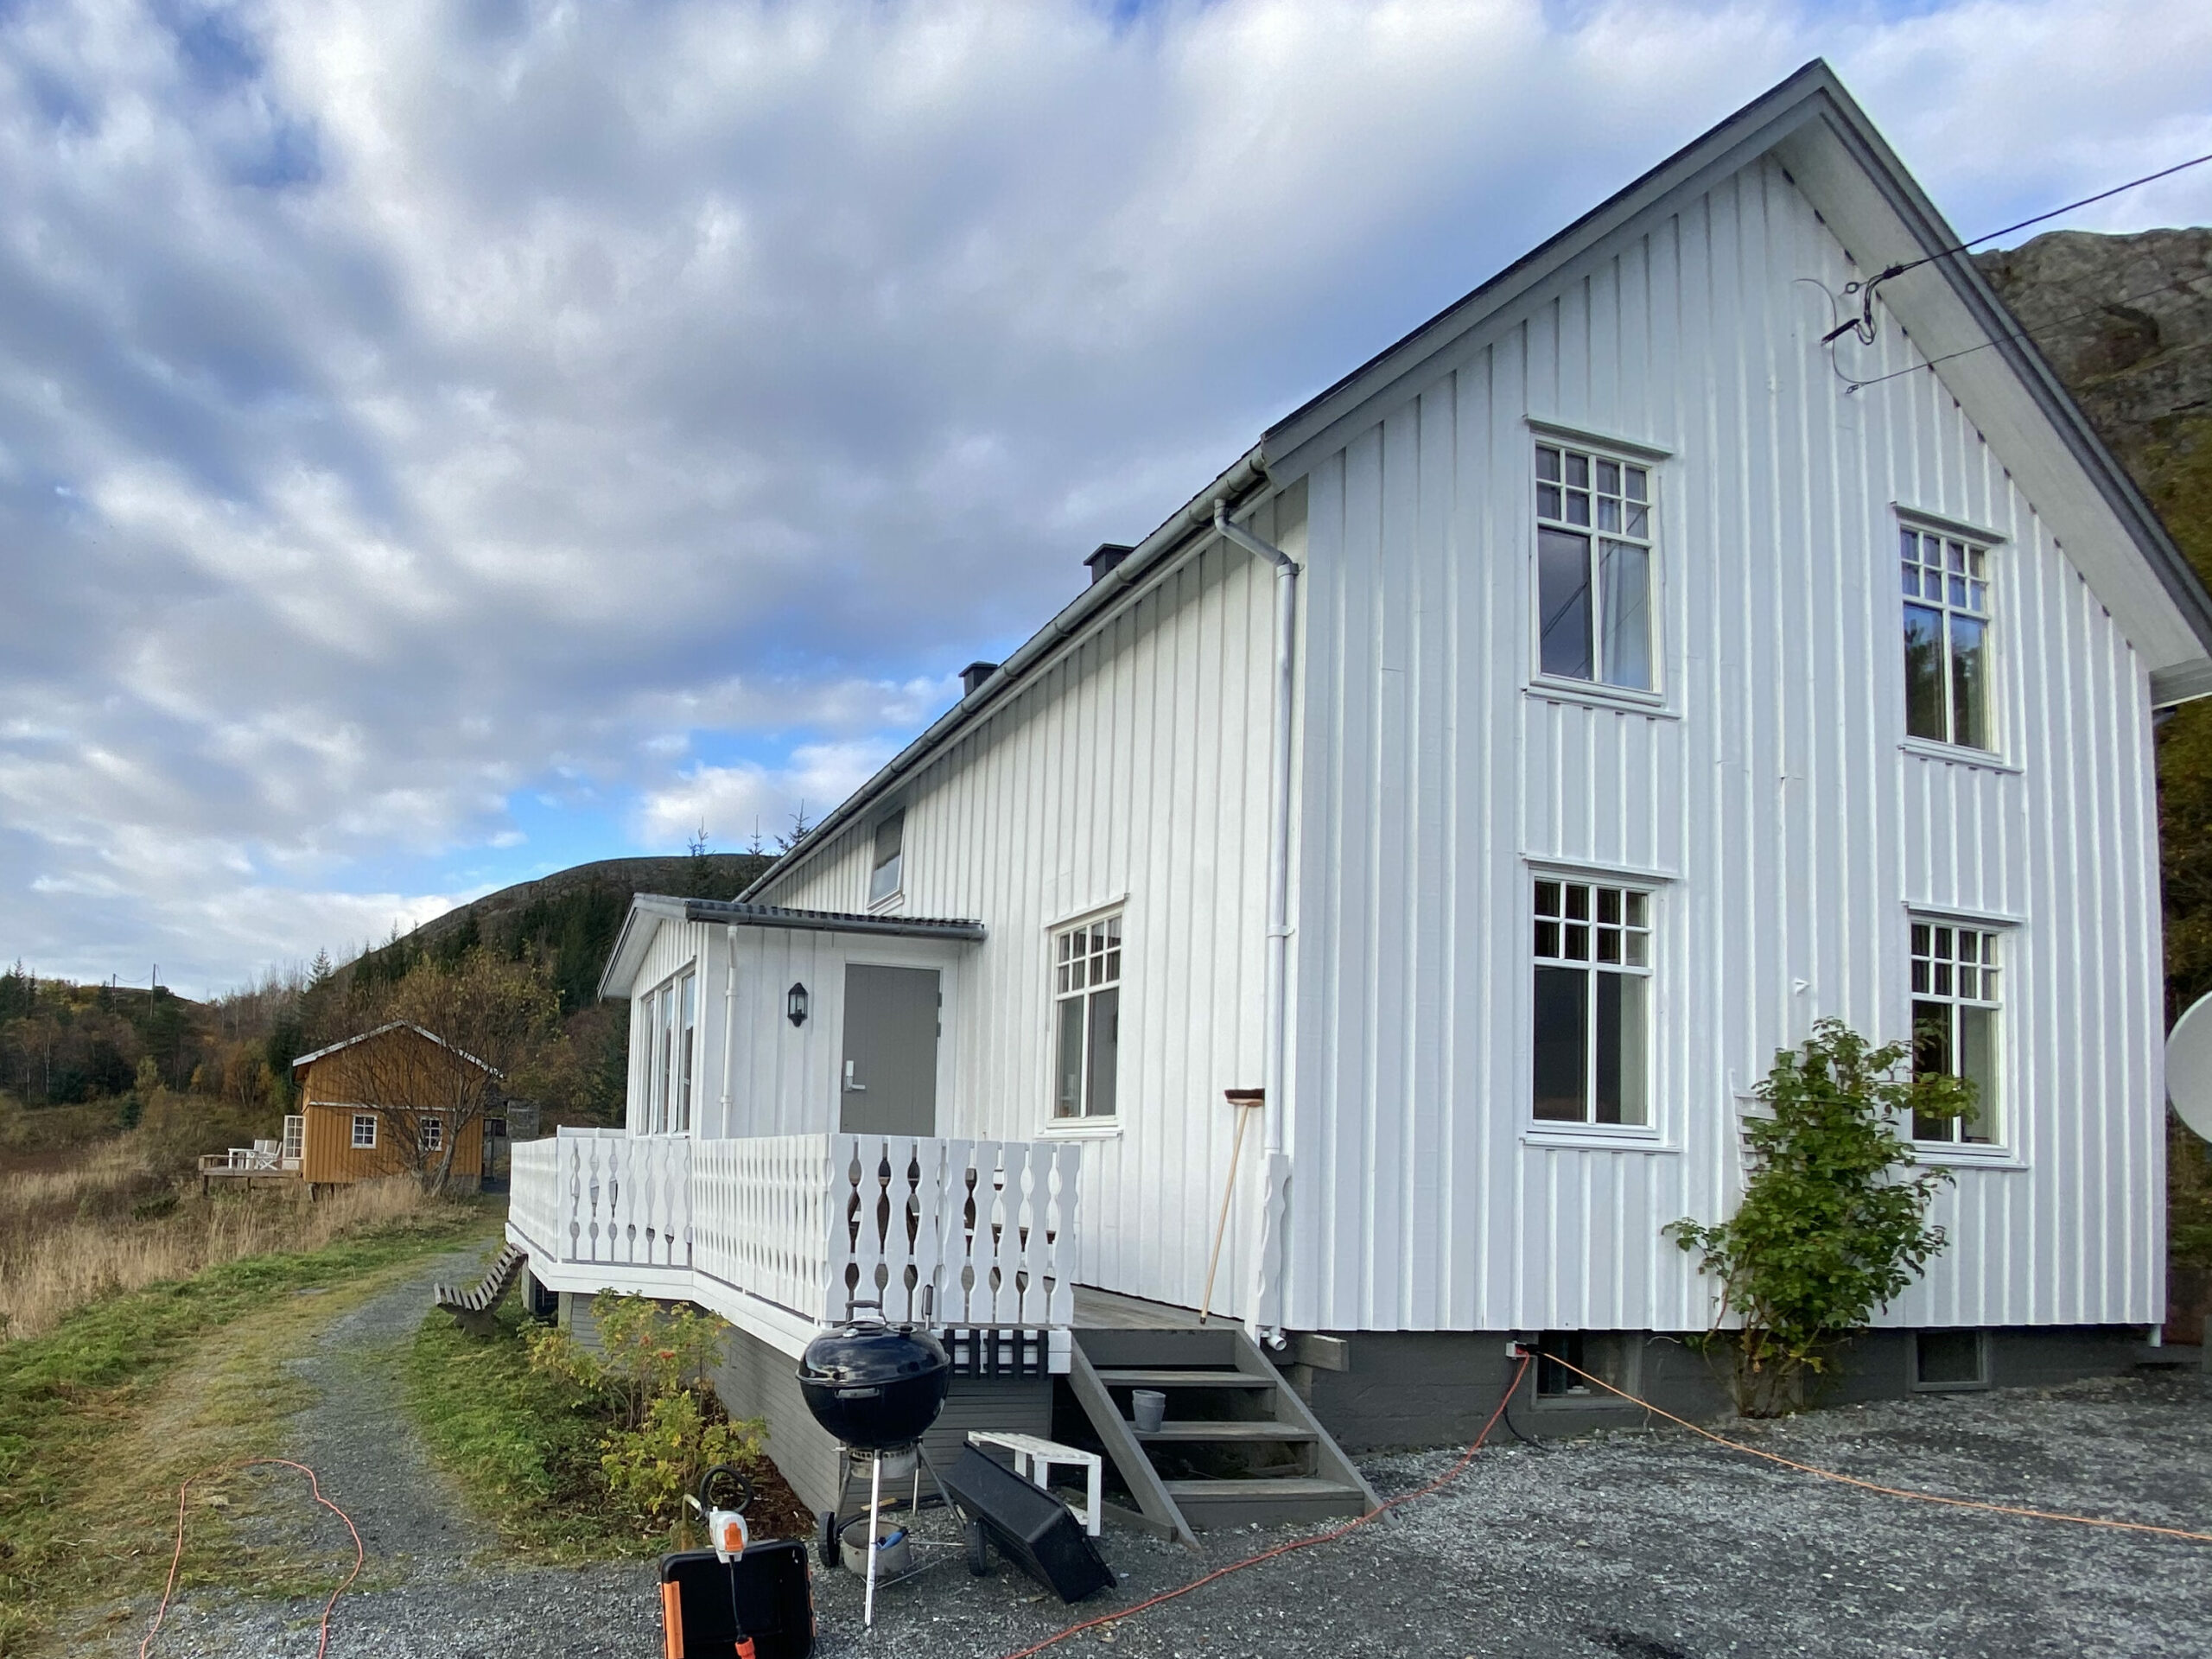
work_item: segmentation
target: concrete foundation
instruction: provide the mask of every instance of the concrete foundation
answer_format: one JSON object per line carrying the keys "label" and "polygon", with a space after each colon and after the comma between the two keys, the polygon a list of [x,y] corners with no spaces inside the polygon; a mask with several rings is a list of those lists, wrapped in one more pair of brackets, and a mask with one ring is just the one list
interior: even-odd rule
{"label": "concrete foundation", "polygon": [[[1296,1341],[1281,1363],[1293,1382],[1338,1443],[1350,1452],[1471,1440],[1496,1407],[1517,1363],[1507,1352],[1512,1333],[1332,1332],[1328,1355],[1343,1368],[1296,1362]],[[1871,1332],[1843,1347],[1830,1373],[1814,1381],[1808,1404],[1821,1406],[1894,1398],[1916,1391],[2045,1386],[2087,1376],[2127,1373],[2141,1357],[2139,1327],[2016,1327],[1965,1332]],[[1660,1408],[1695,1421],[1719,1418],[1732,1410],[1725,1371],[1673,1336],[1644,1332],[1587,1333],[1595,1358],[1582,1362],[1587,1369]],[[1524,1381],[1511,1406],[1514,1426],[1532,1437],[1642,1425],[1647,1414],[1602,1391],[1540,1395],[1533,1376]],[[1923,1381],[1923,1366],[1941,1381]]]}

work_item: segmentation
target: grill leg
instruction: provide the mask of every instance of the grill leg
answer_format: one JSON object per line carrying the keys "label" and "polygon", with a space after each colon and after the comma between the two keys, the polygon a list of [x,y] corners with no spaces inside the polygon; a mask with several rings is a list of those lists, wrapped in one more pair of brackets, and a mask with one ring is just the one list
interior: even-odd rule
{"label": "grill leg", "polygon": [[864,1626],[872,1630],[878,1563],[876,1544],[881,1476],[881,1459],[880,1453],[872,1460],[868,1536]]}

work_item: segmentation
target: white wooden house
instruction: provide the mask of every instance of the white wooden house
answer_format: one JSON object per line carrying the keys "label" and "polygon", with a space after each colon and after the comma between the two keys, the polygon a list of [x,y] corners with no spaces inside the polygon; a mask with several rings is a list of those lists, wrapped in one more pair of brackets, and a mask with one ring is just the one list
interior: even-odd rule
{"label": "white wooden house", "polygon": [[[1282,421],[1141,543],[1093,556],[1091,585],[821,824],[738,904],[639,899],[602,987],[634,1007],[626,1134],[517,1147],[514,1233],[555,1289],[619,1286],[696,1296],[785,1353],[865,1278],[906,1313],[961,1330],[1033,1329],[1093,1410],[1135,1351],[1095,1328],[1188,1322],[1205,1292],[1238,1122],[1224,1090],[1258,1088],[1211,1300],[1260,1339],[1326,1427],[1359,1443],[1447,1440],[1489,1409],[1515,1332],[1681,1399],[1711,1385],[1669,1338],[1707,1327],[1714,1291],[1660,1228],[1727,1213],[1741,1185],[1738,1116],[1773,1057],[1828,1014],[1885,1039],[1936,1019],[1985,1100],[1978,1118],[1921,1147],[1957,1177],[1938,1207],[1951,1244],[1863,1347],[1847,1391],[1982,1384],[2125,1364],[2164,1310],[2160,939],[2152,739],[2155,709],[2212,690],[2212,602],[1914,181],[1823,64],[1814,63]],[[666,1196],[649,1217],[597,1217],[587,1170],[620,1161]],[[1542,1407],[1594,1409],[1560,1385]]]}

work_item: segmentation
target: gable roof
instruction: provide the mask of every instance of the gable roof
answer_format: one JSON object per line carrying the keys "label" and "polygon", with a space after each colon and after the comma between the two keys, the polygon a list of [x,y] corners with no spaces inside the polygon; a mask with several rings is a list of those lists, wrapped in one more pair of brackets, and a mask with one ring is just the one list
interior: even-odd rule
{"label": "gable roof", "polygon": [[326,1057],[395,1031],[407,1029],[497,1078],[502,1075],[497,1068],[459,1048],[421,1025],[407,1020],[394,1020],[295,1058],[290,1065],[295,1071]]}
{"label": "gable roof", "polygon": [[729,926],[746,926],[940,939],[976,944],[988,937],[985,925],[976,920],[831,912],[761,905],[738,900],[717,900],[636,893],[602,974],[597,993],[601,999],[628,995],[658,923],[664,920],[710,922]]}
{"label": "gable roof", "polygon": [[1930,369],[2005,456],[2008,467],[2149,669],[2154,705],[2212,696],[2212,595],[2032,343],[2026,339],[1942,218],[1824,60],[1815,59],[1267,429],[1259,443],[1173,515],[830,814],[741,897],[748,901],[786,879],[906,777],[948,746],[996,703],[1128,604],[1148,576],[1210,537],[1215,500],[1236,509],[1301,472],[1300,464],[1413,378],[1441,372],[1441,359],[1518,301],[1620,236],[1631,234],[1760,157],[1773,153],[1865,272],[1926,260],[1880,289],[1881,303],[1917,343],[1923,362],[1965,353]]}

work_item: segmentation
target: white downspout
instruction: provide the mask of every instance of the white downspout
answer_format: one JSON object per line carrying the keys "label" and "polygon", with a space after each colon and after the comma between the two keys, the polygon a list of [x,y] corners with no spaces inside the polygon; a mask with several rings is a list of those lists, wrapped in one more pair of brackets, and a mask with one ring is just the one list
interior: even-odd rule
{"label": "white downspout", "polygon": [[[1291,556],[1230,520],[1225,499],[1214,501],[1214,527],[1227,541],[1274,564],[1276,626],[1264,1017],[1262,1212],[1255,1236],[1263,1251],[1273,1235],[1263,1209],[1273,1202],[1285,1144],[1285,1082],[1288,1068],[1287,966],[1294,686],[1294,658],[1296,631],[1296,581],[1300,567]],[[1255,1261],[1255,1295],[1245,1321],[1255,1336],[1280,1342],[1279,1321],[1262,1319],[1257,1292],[1266,1283],[1268,1262]]]}

